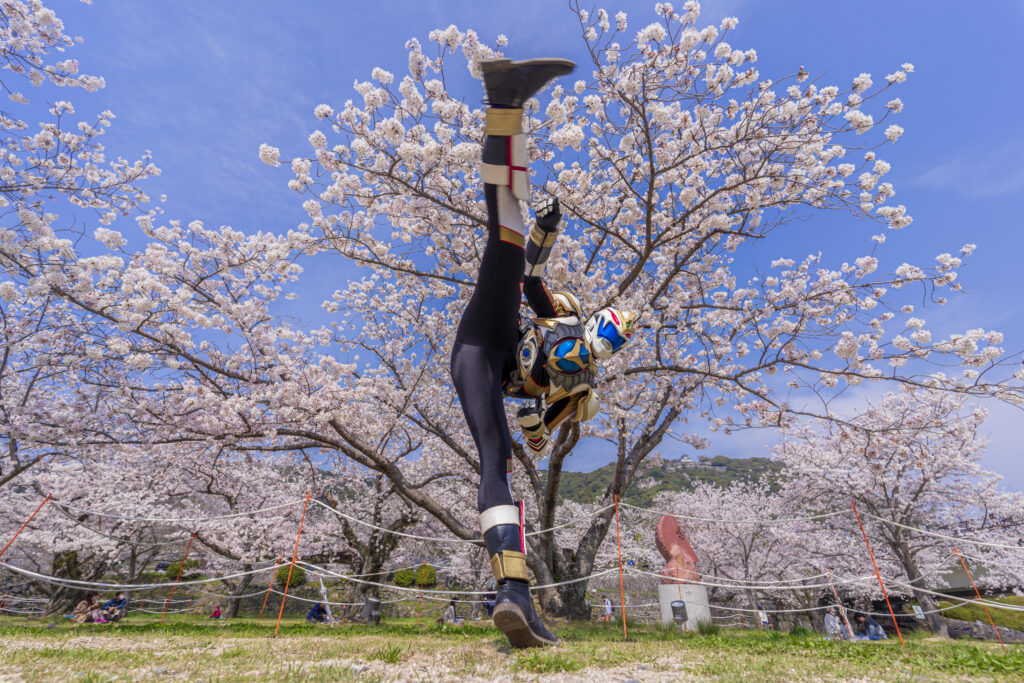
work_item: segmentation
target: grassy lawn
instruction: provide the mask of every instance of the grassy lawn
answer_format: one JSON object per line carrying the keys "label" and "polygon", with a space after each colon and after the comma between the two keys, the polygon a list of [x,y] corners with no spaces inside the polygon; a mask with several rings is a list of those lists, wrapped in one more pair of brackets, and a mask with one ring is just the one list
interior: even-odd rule
{"label": "grassy lawn", "polygon": [[[1006,627],[1024,631],[1024,612],[995,609],[990,608],[989,612],[997,626]],[[961,607],[946,611],[944,615],[950,618],[972,621],[980,621],[984,624],[988,624],[988,617],[981,605],[968,604]],[[1006,596],[1008,597],[988,599],[994,602],[1008,603],[1017,606],[1024,606],[1024,596]],[[954,603],[942,602],[939,607],[944,607]]]}
{"label": "grassy lawn", "polygon": [[199,618],[169,617],[166,623],[134,616],[117,625],[74,625],[63,623],[48,629],[47,623],[18,619],[0,619],[0,680],[47,680],[104,681],[172,679],[213,681],[478,680],[534,680],[557,674],[560,680],[611,681],[665,681],[705,679],[740,680],[1020,680],[1024,675],[1024,648],[1014,645],[1004,652],[997,644],[939,641],[915,633],[902,651],[897,640],[877,642],[828,642],[817,636],[729,630],[714,635],[686,634],[649,626],[633,626],[628,642],[623,640],[620,624],[555,624],[564,644],[550,650],[510,651],[503,637],[486,622],[461,628],[393,621],[378,628],[346,625],[329,628],[286,619],[277,638],[273,637],[273,619],[258,626],[251,618],[214,623]]}

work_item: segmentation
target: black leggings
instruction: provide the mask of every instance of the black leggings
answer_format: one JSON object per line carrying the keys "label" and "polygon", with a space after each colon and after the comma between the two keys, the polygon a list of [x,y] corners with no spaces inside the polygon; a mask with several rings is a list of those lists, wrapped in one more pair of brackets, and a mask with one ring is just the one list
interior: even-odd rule
{"label": "black leggings", "polygon": [[504,376],[515,361],[515,349],[518,331],[517,318],[521,297],[520,285],[524,269],[524,251],[520,246],[501,241],[497,205],[497,187],[487,184],[484,191],[488,213],[488,236],[475,288],[458,327],[451,359],[451,373],[463,410],[480,457],[480,487],[478,493],[478,511],[482,512],[490,507],[514,504],[507,482],[507,461],[511,456],[511,438],[504,408],[502,386]]}

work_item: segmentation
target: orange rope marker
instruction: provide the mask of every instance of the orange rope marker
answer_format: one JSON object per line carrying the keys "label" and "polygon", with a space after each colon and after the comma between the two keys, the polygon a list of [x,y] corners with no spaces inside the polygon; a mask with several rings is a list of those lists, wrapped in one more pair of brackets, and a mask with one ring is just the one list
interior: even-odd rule
{"label": "orange rope marker", "polygon": [[286,582],[284,593],[282,597],[280,608],[274,634],[276,635],[278,632],[289,587],[292,573],[296,559],[298,547],[305,515],[309,500],[312,492],[308,490],[300,520],[296,541],[290,566]]}
{"label": "orange rope marker", "polygon": [[887,605],[891,615],[894,626],[895,627],[901,643],[901,647],[905,648],[905,644],[894,613],[876,563],[870,544],[868,540],[856,506],[855,500],[852,500],[852,505],[864,538],[866,544],[880,585]]}
{"label": "orange rope marker", "polygon": [[622,609],[622,615],[624,638],[628,638],[626,622],[626,616],[624,596],[624,588],[623,573],[621,553],[621,544],[619,526],[619,508],[617,495],[614,496],[615,508],[616,531],[618,554],[618,563],[620,583],[620,594]]}
{"label": "orange rope marker", "polygon": [[194,532],[190,537],[187,545],[186,550],[175,579],[175,585],[172,585],[169,596],[165,602],[165,604],[160,623],[163,623],[166,615],[169,603],[173,597],[177,582],[179,581],[189,553],[192,542],[196,536]]}
{"label": "orange rope marker", "polygon": [[274,582],[276,575],[277,566],[283,558],[283,553],[280,553],[275,563],[274,572],[271,577],[259,615],[258,620],[258,624],[261,622],[262,616]]}
{"label": "orange rope marker", "polygon": [[[969,571],[963,558],[956,547],[954,547],[954,551],[961,563],[975,591],[976,596],[980,602],[981,596]],[[986,606],[982,605],[997,637],[1005,651],[1005,645],[991,616]]]}
{"label": "orange rope marker", "polygon": [[835,597],[837,606],[849,633],[851,640],[854,639],[854,634],[851,626],[847,618],[846,612],[841,603],[838,593],[832,580],[831,574],[829,568],[826,571],[828,575],[830,584]]}
{"label": "orange rope marker", "polygon": [[32,519],[39,511],[51,498],[52,494],[49,494],[44,500],[29,517],[25,522],[18,530],[8,543],[4,546],[3,550],[0,550],[0,556],[1,558],[14,541]]}

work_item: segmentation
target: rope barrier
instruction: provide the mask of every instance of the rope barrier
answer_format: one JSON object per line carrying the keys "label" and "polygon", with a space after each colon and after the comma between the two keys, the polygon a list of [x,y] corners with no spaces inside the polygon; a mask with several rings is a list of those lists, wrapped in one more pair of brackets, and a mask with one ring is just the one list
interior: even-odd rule
{"label": "rope barrier", "polygon": [[5,612],[17,614],[44,614],[47,612],[44,610],[34,610],[30,611],[22,610],[18,610],[5,607],[0,607],[0,611]]}
{"label": "rope barrier", "polygon": [[[365,604],[365,600],[360,602],[341,602],[319,599],[313,599],[290,595],[290,598],[304,602],[311,603],[325,603],[334,606],[360,606]],[[405,600],[403,597],[398,599],[382,600],[380,604],[389,604],[397,602],[401,602]],[[279,595],[283,595],[283,593],[274,589],[270,589],[270,593]],[[261,594],[266,591],[260,591]]]}
{"label": "rope barrier", "polygon": [[121,516],[108,513],[98,512],[55,500],[55,504],[90,515],[125,521],[133,521],[167,523],[197,522],[229,519],[248,516],[292,506],[302,503],[304,499],[299,500],[265,508],[250,511],[205,517],[181,518],[154,518]]}
{"label": "rope barrier", "polygon": [[[0,562],[0,567],[21,575],[52,584],[75,588],[101,588],[107,590],[148,590],[175,586],[175,582],[165,582],[149,584],[120,584],[96,582],[89,582],[50,576],[22,568],[13,566],[4,562]],[[182,581],[177,584],[182,586],[216,582],[257,573],[271,569],[275,570],[288,564],[281,564],[217,577],[199,579],[188,581]]]}
{"label": "rope barrier", "polygon": [[[443,543],[465,543],[481,545],[482,539],[467,539],[432,537],[407,533],[378,526],[342,512],[332,506],[313,498],[312,502],[351,522],[385,533],[410,539]],[[588,514],[549,528],[527,532],[525,536],[530,537],[544,534],[573,525],[581,521],[592,518],[615,506],[607,505]]]}
{"label": "rope barrier", "polygon": [[783,518],[771,518],[750,520],[706,518],[644,508],[626,503],[620,503],[624,507],[628,507],[645,514],[668,516],[685,520],[720,523],[743,524],[761,524],[788,523],[802,521],[810,521],[848,514],[850,512],[844,510],[805,517]]}
{"label": "rope barrier", "polygon": [[950,600],[961,600],[965,603],[975,604],[980,606],[984,606],[1016,612],[1024,612],[1024,606],[1018,606],[1005,603],[999,603],[982,599],[982,600],[974,600],[955,596],[896,581],[890,582],[913,591],[918,591],[944,598]]}
{"label": "rope barrier", "polygon": [[[760,585],[734,584],[723,584],[701,581],[699,582],[689,582],[711,587],[734,589],[753,589],[769,591],[770,590],[803,590],[817,588],[825,588],[832,585],[828,583],[820,584],[792,585],[774,585],[770,586]],[[624,569],[631,573],[664,578],[663,575],[652,572],[631,568]],[[854,579],[848,579],[844,581],[838,581],[835,583],[859,583],[871,580],[874,576],[867,576]]]}
{"label": "rope barrier", "polygon": [[930,531],[888,520],[869,513],[865,513],[865,517],[870,517],[880,522],[916,532],[922,534],[954,541],[968,543],[981,546],[1024,551],[1024,546],[970,540],[970,539]]}
{"label": "rope barrier", "polygon": [[43,602],[47,603],[50,602],[50,598],[28,598],[11,595],[4,595],[0,601],[1,602],[5,602],[9,600],[12,600],[20,602]]}
{"label": "rope barrier", "polygon": [[179,540],[154,542],[141,542],[112,535],[94,528],[76,519],[63,508],[61,503],[54,503],[58,512],[74,523],[74,524],[103,537],[140,548],[160,547],[161,546],[184,542],[185,538]]}
{"label": "rope barrier", "polygon": [[[413,592],[454,595],[489,595],[495,591],[460,591],[424,589],[395,586],[355,578],[304,562],[298,561],[297,563],[311,568],[315,571],[321,571],[330,576],[343,579],[362,584],[376,586],[383,589]],[[547,589],[588,580],[619,571],[617,566],[587,576],[555,583],[541,585],[530,587],[531,591]]]}
{"label": "rope barrier", "polygon": [[989,558],[982,558],[964,553],[961,550],[960,554],[964,557],[983,564],[987,567],[992,567],[1004,570],[1019,572],[1024,571],[1024,565],[1016,565],[997,562]]}

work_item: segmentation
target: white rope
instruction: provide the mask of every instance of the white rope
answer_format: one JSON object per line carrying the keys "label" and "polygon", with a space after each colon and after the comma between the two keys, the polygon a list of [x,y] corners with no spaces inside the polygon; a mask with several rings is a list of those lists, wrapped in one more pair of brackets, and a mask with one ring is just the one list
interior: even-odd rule
{"label": "white rope", "polygon": [[[302,597],[295,595],[289,595],[289,599],[293,599],[309,603],[323,603],[335,606],[360,606],[365,604],[365,600],[360,602],[338,602],[320,599],[311,599]],[[406,600],[408,598],[398,598],[400,599],[381,600],[381,604],[389,604]],[[284,595],[284,593],[270,588],[269,592],[279,595]],[[268,591],[262,591],[262,593]]]}
{"label": "white rope", "polygon": [[750,520],[706,518],[644,508],[626,503],[619,503],[623,507],[628,507],[646,514],[668,516],[686,520],[695,521],[734,524],[770,524],[818,520],[851,513],[849,509],[805,517],[785,518],[770,518]]}
{"label": "white rope", "polygon": [[[321,571],[330,576],[385,589],[418,593],[428,593],[450,595],[487,595],[496,591],[467,591],[437,590],[395,586],[365,580],[342,574],[304,562],[297,562],[313,569]],[[617,566],[587,576],[555,583],[541,585],[530,587],[531,591],[547,589],[588,580],[609,574],[618,571]]]}
{"label": "white rope", "polygon": [[[808,589],[830,587],[832,583],[797,585],[774,585],[722,584],[703,581],[689,583],[711,587],[725,588],[732,589],[754,589],[767,591],[776,590],[804,590]],[[626,567],[622,571],[638,574],[663,578],[663,575],[633,568]],[[858,583],[872,580],[876,577],[872,575],[853,579],[849,579],[841,581],[835,581],[836,584],[849,583]]]}
{"label": "white rope", "polygon": [[2,595],[0,598],[0,602],[5,602],[11,600],[22,602],[43,602],[47,603],[50,602],[50,598],[28,598],[11,595]]}
{"label": "white rope", "polygon": [[0,562],[0,567],[16,573],[36,579],[44,582],[67,587],[84,588],[100,588],[108,590],[148,590],[167,587],[192,585],[226,580],[257,573],[272,569],[277,569],[288,564],[283,564],[246,571],[224,576],[187,581],[169,582],[146,584],[119,584],[81,581],[49,576]]}
{"label": "white rope", "polygon": [[91,532],[104,537],[139,548],[158,547],[168,545],[185,543],[189,537],[187,533],[184,538],[174,541],[148,542],[142,542],[115,536],[94,528],[76,519],[65,510],[62,503],[54,503],[58,511],[76,526],[80,526]]}
{"label": "white rope", "polygon": [[[730,607],[687,600],[685,604],[705,606],[711,609],[717,609],[736,612],[753,613],[762,611],[768,613],[786,613],[811,612],[832,609],[836,605],[828,605],[804,608],[782,609],[774,609],[766,608],[758,609]],[[877,613],[865,612],[844,607],[845,611],[874,616],[890,617],[890,613]],[[660,603],[646,603],[635,605],[627,603],[625,609],[660,605]],[[949,610],[962,606],[965,602],[958,605],[922,612],[927,614]],[[911,617],[916,616],[912,613],[900,613],[896,616]],[[735,615],[731,617],[716,617],[712,614],[712,618],[726,619],[735,618],[740,615]],[[594,607],[601,607],[599,604]]]}
{"label": "white rope", "polygon": [[561,524],[545,529],[525,533],[525,536],[529,537],[543,534],[573,525],[584,520],[590,519],[616,506],[613,504],[609,504],[581,517],[578,517]]}
{"label": "white rope", "polygon": [[305,498],[299,500],[265,508],[243,512],[205,517],[183,518],[154,518],[121,516],[108,513],[98,512],[59,501],[52,501],[54,504],[91,515],[125,521],[133,521],[167,523],[196,522],[228,519],[253,515],[296,505],[305,502]]}
{"label": "white rope", "polygon": [[[432,537],[424,536],[393,530],[373,524],[344,513],[321,501],[314,499],[310,501],[315,503],[339,516],[352,522],[385,533],[416,540],[444,543],[467,543],[481,545],[481,539],[467,539]],[[575,524],[581,521],[595,517],[615,505],[607,505],[588,514],[549,528],[528,532],[524,535],[528,537],[548,533]]]}
{"label": "white rope", "polygon": [[919,591],[951,600],[961,600],[966,603],[1018,612],[1024,612],[1024,606],[1018,606],[1005,603],[1000,603],[984,600],[979,601],[955,596],[895,581],[891,581],[893,585],[901,586],[913,591]]}
{"label": "white rope", "polygon": [[986,567],[992,567],[1000,569],[1019,572],[1024,570],[1024,565],[1016,565],[997,562],[987,558],[982,558],[964,553],[961,550],[960,555],[967,559],[986,565]]}
{"label": "white rope", "polygon": [[17,614],[45,614],[47,610],[32,610],[30,611],[13,609],[6,607],[0,607],[0,611]]}
{"label": "white rope", "polygon": [[[799,581],[803,581],[828,576],[828,572],[824,573],[789,579],[781,579],[770,581],[765,581],[742,579],[749,584],[758,584],[783,585],[789,583],[795,583]],[[735,579],[731,577],[717,576],[717,575],[702,573],[698,571],[701,577],[701,581],[708,578],[726,581],[741,581],[741,579]],[[673,578],[660,574],[657,575],[666,578]]]}
{"label": "white rope", "polygon": [[865,517],[870,517],[880,522],[923,534],[954,541],[982,546],[1024,551],[1024,546],[1018,545],[1013,545],[972,540],[967,538],[948,535],[930,531],[906,525],[874,515],[870,513],[865,513]]}
{"label": "white rope", "polygon": [[262,595],[268,591],[264,589],[251,593],[239,595],[226,595],[208,592],[198,588],[192,587],[187,587],[188,589],[206,596],[229,600],[239,600]]}

